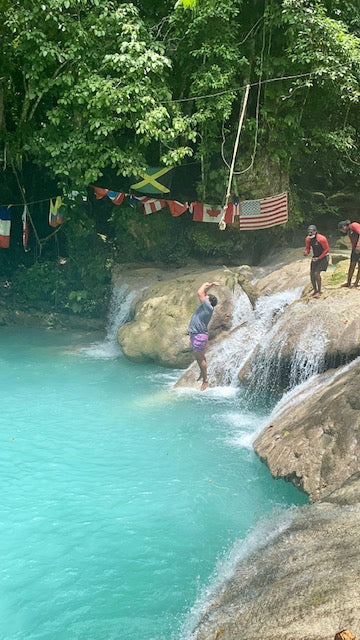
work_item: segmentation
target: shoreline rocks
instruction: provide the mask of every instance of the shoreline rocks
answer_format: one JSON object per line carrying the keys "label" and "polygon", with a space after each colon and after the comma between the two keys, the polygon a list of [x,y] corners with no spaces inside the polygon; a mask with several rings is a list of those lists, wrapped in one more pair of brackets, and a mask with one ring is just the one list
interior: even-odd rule
{"label": "shoreline rocks", "polygon": [[297,509],[291,522],[281,527],[281,516],[274,524],[275,530],[242,560],[237,563],[231,576],[221,584],[195,626],[190,636],[191,640],[206,640],[218,638],[222,640],[313,640],[333,640],[335,633],[344,628],[350,628],[356,633],[360,628],[360,584],[358,577],[360,570],[360,555],[357,550],[360,540],[360,474],[356,473],[338,489],[316,504]]}

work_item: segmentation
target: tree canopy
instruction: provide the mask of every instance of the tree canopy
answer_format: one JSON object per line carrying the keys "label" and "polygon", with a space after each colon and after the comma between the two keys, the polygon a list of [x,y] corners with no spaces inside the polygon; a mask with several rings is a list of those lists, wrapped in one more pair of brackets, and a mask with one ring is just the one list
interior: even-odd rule
{"label": "tree canopy", "polygon": [[[2,19],[0,26],[0,154],[3,168],[0,195],[13,189],[22,195],[39,190],[46,179],[66,194],[75,188],[83,193],[110,168],[116,175],[135,176],[149,166],[198,163],[201,177],[196,187],[199,199],[217,204],[223,202],[245,86],[251,85],[232,185],[232,196],[245,199],[263,197],[286,189],[292,194],[289,227],[329,214],[342,217],[356,211],[360,188],[359,102],[360,96],[360,16],[356,0],[163,0],[165,2],[101,0],[0,0]],[[225,243],[216,236],[214,229],[192,228],[185,222],[153,220],[139,223],[118,211],[116,216],[108,215],[113,244],[125,259],[140,255],[156,259],[169,255],[178,260],[192,252],[196,255],[237,255],[245,243],[243,238],[228,233]],[[75,230],[85,255],[89,232],[98,230],[93,208],[80,204],[69,224],[68,247],[74,246]],[[172,239],[171,251],[161,243]]]}

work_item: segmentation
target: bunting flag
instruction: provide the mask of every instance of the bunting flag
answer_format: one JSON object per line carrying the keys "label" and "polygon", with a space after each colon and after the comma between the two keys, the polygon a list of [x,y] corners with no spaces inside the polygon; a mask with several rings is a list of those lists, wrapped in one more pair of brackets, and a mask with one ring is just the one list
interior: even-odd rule
{"label": "bunting flag", "polygon": [[165,200],[161,200],[153,198],[145,197],[141,197],[135,196],[136,200],[140,201],[143,205],[144,209],[144,215],[148,215],[156,212],[164,208],[165,206]]}
{"label": "bunting flag", "polygon": [[208,222],[219,223],[223,219],[227,224],[231,224],[234,220],[234,216],[236,215],[236,208],[233,203],[228,203],[226,210],[224,218],[223,215],[223,209],[219,204],[217,208],[214,208],[210,205],[199,202],[194,202],[190,205],[193,215],[193,221],[202,222]]}
{"label": "bunting flag", "polygon": [[0,248],[9,248],[10,242],[11,216],[10,209],[4,206],[0,205]]}
{"label": "bunting flag", "polygon": [[173,217],[177,217],[181,215],[186,211],[188,210],[189,206],[187,202],[185,203],[179,203],[181,202],[171,200],[167,200],[167,202],[170,212]]}
{"label": "bunting flag", "polygon": [[63,203],[61,196],[57,196],[55,200],[50,199],[49,218],[49,225],[52,227],[56,227],[60,225],[64,222],[63,214],[59,213],[59,210]]}
{"label": "bunting flag", "polygon": [[121,205],[125,197],[125,193],[117,192],[113,191],[109,191],[107,194],[107,195],[112,201],[114,205]]}
{"label": "bunting flag", "polygon": [[28,208],[26,204],[25,204],[23,209],[22,218],[22,238],[23,246],[25,251],[27,250],[28,238],[29,231],[28,222]]}
{"label": "bunting flag", "polygon": [[152,195],[162,195],[170,193],[171,180],[173,167],[148,167],[144,173],[140,174],[142,179],[130,185],[130,188],[141,193]]}
{"label": "bunting flag", "polygon": [[95,198],[98,200],[104,198],[106,195],[112,200],[113,204],[117,205],[121,205],[124,199],[126,194],[121,192],[118,192],[103,188],[99,187],[93,186],[95,194]]}
{"label": "bunting flag", "polygon": [[245,230],[264,229],[288,222],[288,215],[287,192],[281,194],[265,198],[258,200],[246,201],[239,203],[239,208],[240,230]]}
{"label": "bunting flag", "polygon": [[94,186],[95,198],[98,200],[103,198],[109,193],[109,189],[107,189],[99,187]]}

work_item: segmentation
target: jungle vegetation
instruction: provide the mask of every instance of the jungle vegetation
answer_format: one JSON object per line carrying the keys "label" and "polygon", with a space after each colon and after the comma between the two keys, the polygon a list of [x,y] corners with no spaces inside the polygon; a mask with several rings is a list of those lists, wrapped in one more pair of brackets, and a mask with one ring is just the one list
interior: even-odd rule
{"label": "jungle vegetation", "polygon": [[[192,258],[232,263],[258,260],[269,245],[313,221],[324,228],[336,228],[337,219],[357,216],[360,187],[359,103],[360,95],[360,17],[357,0],[175,0],[122,2],[114,0],[0,0],[2,20],[0,26],[0,157],[1,163],[0,204],[14,204],[10,250],[0,249],[0,280],[19,300],[45,308],[97,315],[103,312],[113,261],[169,262],[180,265]],[[211,203],[223,203],[245,85],[251,85],[231,192],[239,199],[254,199],[287,190],[290,195],[289,225],[266,231],[240,233],[236,227],[220,232],[217,225],[193,224],[189,215],[176,218],[163,214],[143,217],[139,209],[126,203],[117,208],[109,201],[95,201],[92,186],[108,175],[128,177],[139,175],[149,166],[194,167],[194,198]],[[55,230],[47,225],[46,201],[58,193],[63,196],[67,222]],[[21,215],[24,201],[29,204],[30,222],[29,251],[24,252],[21,241]]]}

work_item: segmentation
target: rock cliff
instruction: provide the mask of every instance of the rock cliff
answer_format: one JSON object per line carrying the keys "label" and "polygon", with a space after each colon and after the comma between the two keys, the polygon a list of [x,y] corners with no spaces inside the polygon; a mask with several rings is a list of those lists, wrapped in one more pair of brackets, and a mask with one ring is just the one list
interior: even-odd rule
{"label": "rock cliff", "polygon": [[255,640],[333,640],[335,633],[344,628],[352,629],[356,634],[360,632],[360,584],[358,577],[360,570],[360,555],[357,548],[360,543],[360,474],[357,473],[345,482],[340,488],[318,503],[297,510],[290,524],[283,524],[281,517],[274,524],[273,532],[253,546],[245,558],[237,563],[232,576],[220,585],[190,635],[191,640]]}

